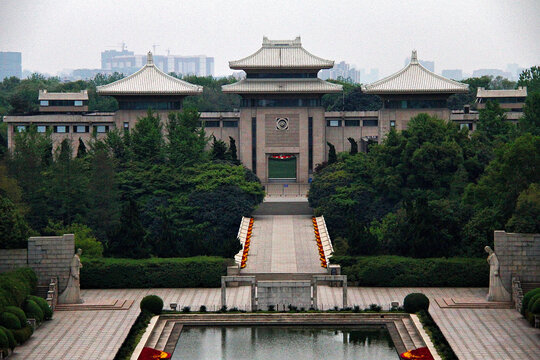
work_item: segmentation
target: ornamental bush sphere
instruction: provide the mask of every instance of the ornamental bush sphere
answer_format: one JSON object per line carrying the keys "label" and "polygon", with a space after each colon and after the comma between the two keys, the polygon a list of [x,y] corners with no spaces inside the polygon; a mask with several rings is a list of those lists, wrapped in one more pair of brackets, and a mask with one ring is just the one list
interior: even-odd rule
{"label": "ornamental bush sphere", "polygon": [[25,304],[25,308],[24,309],[25,313],[28,318],[35,318],[38,323],[42,323],[44,316],[43,312],[39,306],[35,301],[31,300],[27,300]]}
{"label": "ornamental bush sphere", "polygon": [[15,315],[9,312],[3,312],[0,316],[0,324],[5,327],[9,329],[14,329],[14,330],[22,328],[21,327],[21,323],[18,317]]}
{"label": "ornamental bush sphere", "polygon": [[524,296],[522,300],[522,304],[521,313],[524,317],[525,316],[528,308],[528,305],[532,298],[533,297],[538,294],[540,294],[540,288],[535,288],[535,289],[528,291]]}
{"label": "ornamental bush sphere", "polygon": [[163,301],[159,296],[155,295],[148,295],[143,298],[140,304],[140,307],[142,311],[147,311],[153,314],[157,315],[161,314],[163,307]]}
{"label": "ornamental bush sphere", "polygon": [[530,300],[527,306],[527,309],[528,313],[533,313],[532,308],[535,303],[540,299],[540,293],[536,293]]}
{"label": "ornamental bush sphere", "polygon": [[19,319],[21,326],[22,327],[26,326],[27,322],[27,318],[24,312],[21,308],[14,306],[9,306],[5,308],[5,311],[14,314]]}
{"label": "ornamental bush sphere", "polygon": [[41,309],[44,315],[44,320],[48,320],[52,318],[53,313],[52,310],[49,305],[45,299],[38,296],[34,296],[30,295],[27,299],[32,300],[38,304],[38,305]]}
{"label": "ornamental bush sphere", "polygon": [[424,294],[420,293],[411,293],[405,297],[404,302],[404,310],[409,313],[415,313],[419,311],[423,310],[427,311],[429,307],[429,299]]}
{"label": "ornamental bush sphere", "polygon": [[13,330],[13,334],[18,344],[22,344],[31,337],[31,336],[33,332],[33,328],[31,326],[27,326],[17,330]]}
{"label": "ornamental bush sphere", "polygon": [[9,347],[9,341],[6,333],[1,329],[0,330],[0,350],[7,350]]}
{"label": "ornamental bush sphere", "polygon": [[2,326],[0,326],[0,330],[4,332],[8,338],[9,346],[10,349],[14,349],[16,347],[17,343],[12,330],[10,330]]}
{"label": "ornamental bush sphere", "polygon": [[540,315],[540,298],[539,298],[532,304],[530,312],[531,314]]}

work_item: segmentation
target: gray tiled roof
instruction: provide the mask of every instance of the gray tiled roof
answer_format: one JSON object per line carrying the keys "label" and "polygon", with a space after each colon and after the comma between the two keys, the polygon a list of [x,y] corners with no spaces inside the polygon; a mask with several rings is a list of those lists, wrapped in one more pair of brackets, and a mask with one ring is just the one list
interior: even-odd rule
{"label": "gray tiled roof", "polygon": [[67,92],[63,93],[59,92],[49,92],[46,90],[39,90],[38,100],[79,100],[84,101],[89,99],[88,96],[87,90],[82,90],[79,92]]}
{"label": "gray tiled roof", "polygon": [[307,51],[302,46],[300,36],[293,40],[270,40],[264,36],[262,47],[257,52],[245,58],[238,60],[229,62],[230,69],[328,69],[334,67],[334,61],[323,59],[313,55]]}
{"label": "gray tiled roof", "polygon": [[468,85],[448,79],[442,76],[436,74],[427,69],[420,64],[417,59],[416,51],[413,51],[410,63],[404,68],[398,72],[385,78],[370,84],[362,86],[362,90],[366,93],[371,94],[378,94],[423,93],[463,93],[468,92]]}
{"label": "gray tiled roof", "polygon": [[527,87],[518,87],[518,89],[502,90],[486,90],[485,88],[479,87],[477,90],[477,98],[481,98],[506,97],[527,97]]}
{"label": "gray tiled roof", "polygon": [[152,55],[149,51],[147,64],[142,68],[136,72],[122,79],[109,84],[97,87],[97,93],[101,95],[195,95],[203,92],[202,86],[191,84],[166,74],[154,65]]}
{"label": "gray tiled roof", "polygon": [[335,84],[319,79],[244,79],[240,81],[229,85],[222,86],[222,91],[225,93],[307,93],[334,93],[342,91],[342,85]]}

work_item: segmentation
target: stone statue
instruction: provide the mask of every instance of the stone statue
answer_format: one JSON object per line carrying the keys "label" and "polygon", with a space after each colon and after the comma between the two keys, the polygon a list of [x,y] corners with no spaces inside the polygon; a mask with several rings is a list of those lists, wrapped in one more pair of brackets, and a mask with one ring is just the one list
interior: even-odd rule
{"label": "stone statue", "polygon": [[77,253],[73,257],[70,266],[70,274],[67,286],[63,293],[59,297],[58,302],[62,304],[79,304],[84,302],[80,296],[80,268],[82,268],[82,264],[80,260],[80,257],[82,253],[82,249],[78,248]]}
{"label": "stone statue", "polygon": [[487,260],[488,264],[490,265],[489,284],[489,291],[487,295],[487,301],[511,301],[511,295],[504,287],[501,279],[499,269],[500,271],[499,262],[497,256],[493,250],[489,246],[485,246],[485,251],[489,254]]}

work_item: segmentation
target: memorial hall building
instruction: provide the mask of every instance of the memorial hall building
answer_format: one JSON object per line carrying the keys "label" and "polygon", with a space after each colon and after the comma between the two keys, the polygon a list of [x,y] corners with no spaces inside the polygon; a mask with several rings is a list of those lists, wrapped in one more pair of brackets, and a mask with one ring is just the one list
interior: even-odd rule
{"label": "memorial hall building", "polygon": [[[474,130],[479,115],[467,107],[459,112],[447,109],[446,100],[453,94],[468,92],[468,85],[445,78],[432,72],[421,65],[414,50],[409,64],[397,72],[376,82],[361,86],[364,93],[377,95],[382,99],[383,107],[377,111],[325,111],[320,101],[324,94],[342,93],[342,86],[320,79],[317,74],[323,69],[332,69],[334,62],[312,54],[302,47],[300,36],[293,40],[270,40],[264,37],[262,47],[249,56],[229,62],[230,69],[245,71],[245,79],[222,87],[223,93],[238,94],[241,98],[241,107],[233,112],[202,112],[199,119],[207,134],[228,142],[230,136],[236,140],[240,162],[255,172],[263,183],[308,183],[317,164],[323,163],[328,157],[328,143],[333,144],[338,152],[350,150],[349,137],[361,144],[370,141],[381,141],[392,127],[401,130],[406,128],[409,120],[419,113],[427,113]],[[98,95],[113,96],[118,101],[119,110],[113,113],[88,112],[88,94],[84,91],[80,93],[51,93],[39,91],[40,113],[36,115],[7,116],[3,119],[8,125],[8,146],[12,149],[14,132],[25,130],[31,124],[35,124],[39,133],[51,130],[53,141],[57,144],[66,138],[70,139],[75,150],[80,139],[87,143],[95,133],[100,138],[113,128],[128,130],[134,127],[139,117],[145,116],[148,109],[152,109],[165,121],[169,112],[181,110],[184,97],[202,94],[203,88],[168,75],[157,67],[150,52],[146,64],[138,71],[120,80],[97,88]],[[526,93],[526,88],[490,94],[488,90],[481,92],[480,105],[485,98],[499,97],[511,103],[512,112],[508,113],[508,120],[517,120],[522,115],[519,111]]]}

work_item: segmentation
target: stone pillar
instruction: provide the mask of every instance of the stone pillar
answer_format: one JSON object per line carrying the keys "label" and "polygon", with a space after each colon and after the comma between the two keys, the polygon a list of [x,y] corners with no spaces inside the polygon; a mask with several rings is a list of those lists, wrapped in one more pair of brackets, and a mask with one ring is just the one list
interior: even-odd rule
{"label": "stone pillar", "polygon": [[316,279],[312,279],[313,297],[313,305],[314,309],[318,310],[317,290],[317,281]]}
{"label": "stone pillar", "polygon": [[345,276],[342,282],[343,292],[343,308],[347,307],[348,306],[347,297],[347,280],[346,276]]}
{"label": "stone pillar", "polygon": [[252,281],[251,284],[251,311],[257,311],[256,291],[256,281]]}
{"label": "stone pillar", "polygon": [[221,307],[226,306],[226,281],[225,277],[222,277],[221,280]]}

